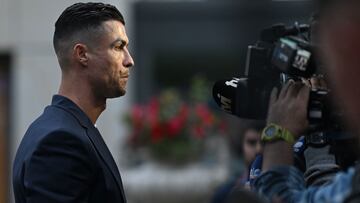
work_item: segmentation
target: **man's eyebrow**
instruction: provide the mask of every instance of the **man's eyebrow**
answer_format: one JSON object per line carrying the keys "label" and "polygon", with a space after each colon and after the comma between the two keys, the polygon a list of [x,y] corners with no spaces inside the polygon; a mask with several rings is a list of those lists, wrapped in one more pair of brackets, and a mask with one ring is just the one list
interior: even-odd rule
{"label": "man's eyebrow", "polygon": [[126,46],[128,45],[128,42],[123,39],[119,38],[117,39],[110,45],[114,46],[116,43],[120,42],[122,46],[123,45]]}

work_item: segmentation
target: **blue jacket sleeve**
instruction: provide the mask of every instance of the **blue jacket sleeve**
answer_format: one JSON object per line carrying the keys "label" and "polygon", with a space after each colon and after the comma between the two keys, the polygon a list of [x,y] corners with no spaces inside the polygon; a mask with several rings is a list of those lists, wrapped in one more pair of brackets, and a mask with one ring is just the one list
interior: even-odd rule
{"label": "blue jacket sleeve", "polygon": [[89,151],[83,141],[78,137],[63,131],[57,131],[48,135],[41,141],[25,164],[24,176],[24,180],[26,195],[26,199],[28,203],[42,203],[47,202],[60,203],[78,203],[87,202],[88,195],[91,182],[94,177],[94,167],[91,162]]}
{"label": "blue jacket sleeve", "polygon": [[351,184],[354,173],[354,169],[350,169],[347,173],[342,172],[337,174],[332,181],[325,186],[317,187],[316,186],[307,188],[306,189],[302,173],[294,167],[284,166],[280,166],[268,171],[260,176],[255,180],[254,189],[262,196],[270,201],[274,198],[280,198],[284,202],[290,202],[323,203],[338,203],[342,202],[347,198],[351,191]]}

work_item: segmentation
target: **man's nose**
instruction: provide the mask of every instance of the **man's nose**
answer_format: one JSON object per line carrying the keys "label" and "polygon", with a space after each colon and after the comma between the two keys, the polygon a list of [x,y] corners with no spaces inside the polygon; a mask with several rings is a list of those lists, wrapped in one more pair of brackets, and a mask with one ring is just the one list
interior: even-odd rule
{"label": "man's nose", "polygon": [[261,143],[257,143],[256,146],[256,151],[257,153],[261,153],[262,151],[262,147]]}
{"label": "man's nose", "polygon": [[125,64],[123,64],[124,66],[129,68],[134,66],[134,61],[127,48],[126,50],[126,54],[125,58],[123,62]]}

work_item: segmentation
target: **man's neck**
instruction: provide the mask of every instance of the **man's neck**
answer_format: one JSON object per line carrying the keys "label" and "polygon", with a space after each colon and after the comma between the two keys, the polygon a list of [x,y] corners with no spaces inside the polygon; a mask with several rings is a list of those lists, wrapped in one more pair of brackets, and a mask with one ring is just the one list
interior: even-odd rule
{"label": "man's neck", "polygon": [[106,106],[106,99],[104,98],[96,98],[95,96],[84,89],[83,91],[76,91],[76,89],[67,90],[69,89],[67,89],[62,86],[61,85],[58,94],[66,97],[72,101],[89,117],[93,124],[95,124],[97,120],[101,113],[105,110]]}

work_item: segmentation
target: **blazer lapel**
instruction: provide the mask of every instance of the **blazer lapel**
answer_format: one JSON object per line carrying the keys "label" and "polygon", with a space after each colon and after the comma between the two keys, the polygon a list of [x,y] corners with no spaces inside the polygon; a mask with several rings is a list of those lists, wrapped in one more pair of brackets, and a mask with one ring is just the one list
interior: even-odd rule
{"label": "blazer lapel", "polygon": [[114,179],[115,179],[118,186],[122,194],[123,202],[126,202],[126,200],[123,188],[122,182],[118,168],[111,154],[102,137],[100,133],[83,111],[73,102],[67,98],[60,95],[54,95],[53,97],[52,106],[62,109],[72,114],[78,120],[80,125],[86,129],[88,137],[104,162],[111,172]]}
{"label": "blazer lapel", "polygon": [[115,179],[124,199],[124,203],[126,201],[121,178],[118,168],[109,150],[97,128],[93,127],[91,127],[87,129],[87,134],[91,141],[92,141],[95,148],[111,172],[114,178]]}

